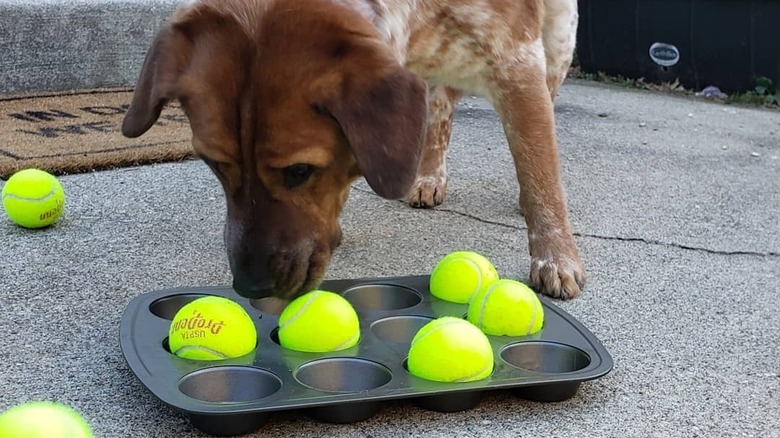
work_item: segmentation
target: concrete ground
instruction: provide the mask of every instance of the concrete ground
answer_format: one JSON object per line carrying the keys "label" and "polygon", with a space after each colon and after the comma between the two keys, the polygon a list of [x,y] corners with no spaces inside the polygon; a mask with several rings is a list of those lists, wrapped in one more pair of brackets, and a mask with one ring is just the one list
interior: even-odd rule
{"label": "concrete ground", "polygon": [[[386,437],[396,436],[721,437],[780,437],[780,286],[780,114],[570,80],[562,89],[556,108],[563,173],[573,224],[590,279],[582,297],[558,304],[585,324],[604,344],[616,361],[612,373],[585,384],[573,399],[551,404],[525,402],[503,391],[491,394],[474,410],[448,414],[425,411],[406,401],[390,402],[376,417],[353,425],[325,425],[296,412],[274,414],[255,436],[303,436]],[[99,437],[202,437],[183,416],[156,400],[129,371],[118,345],[118,325],[124,308],[134,296],[161,288],[228,284],[231,280],[221,240],[224,206],[220,185],[203,163],[183,162],[61,177],[68,198],[65,216],[52,229],[25,231],[0,215],[0,332],[5,335],[0,347],[0,409],[33,399],[51,399],[70,404],[84,414]],[[525,226],[516,209],[517,188],[510,158],[496,115],[483,99],[466,97],[458,108],[449,161],[452,182],[444,205],[432,211],[413,210],[401,202],[379,199],[362,181],[355,185],[343,216],[345,241],[333,260],[329,279],[426,274],[444,253],[461,248],[483,252],[493,260],[502,275],[526,278],[529,263]]]}
{"label": "concrete ground", "polygon": [[0,0],[0,51],[3,55],[0,67],[0,94],[20,93],[134,85],[138,70],[154,33],[180,1],[176,0]]}

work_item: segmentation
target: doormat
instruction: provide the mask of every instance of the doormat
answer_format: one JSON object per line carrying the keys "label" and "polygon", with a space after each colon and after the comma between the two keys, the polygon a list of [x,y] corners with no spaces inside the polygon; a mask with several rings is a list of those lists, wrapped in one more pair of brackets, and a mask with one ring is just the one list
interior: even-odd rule
{"label": "doormat", "polygon": [[34,167],[48,171],[56,175],[78,173],[161,162],[186,160],[194,158],[191,142],[191,133],[187,119],[178,104],[170,104],[163,111],[156,125],[140,138],[128,139],[121,135],[121,122],[132,98],[132,89],[112,89],[29,96],[0,96],[0,178],[5,179],[18,170]]}

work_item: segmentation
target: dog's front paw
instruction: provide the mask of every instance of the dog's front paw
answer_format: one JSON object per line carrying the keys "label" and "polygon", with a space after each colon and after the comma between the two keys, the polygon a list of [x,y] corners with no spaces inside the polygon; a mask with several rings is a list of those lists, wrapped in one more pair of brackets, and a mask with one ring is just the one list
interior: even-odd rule
{"label": "dog's front paw", "polygon": [[446,175],[438,175],[436,176],[419,176],[416,181],[409,195],[408,200],[409,205],[416,208],[431,208],[441,204],[443,201],[446,193],[447,179]]}
{"label": "dog's front paw", "polygon": [[530,284],[540,292],[553,298],[570,299],[577,297],[585,285],[586,277],[583,265],[573,238],[560,237],[556,238],[539,239],[531,244]]}

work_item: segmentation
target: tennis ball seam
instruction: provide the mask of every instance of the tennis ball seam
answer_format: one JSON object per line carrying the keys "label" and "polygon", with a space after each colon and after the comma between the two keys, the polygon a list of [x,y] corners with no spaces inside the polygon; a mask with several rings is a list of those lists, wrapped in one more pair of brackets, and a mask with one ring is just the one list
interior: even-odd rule
{"label": "tennis ball seam", "polygon": [[479,265],[474,261],[468,258],[464,257],[459,257],[452,260],[453,262],[458,261],[465,261],[473,270],[476,275],[477,283],[475,287],[471,293],[472,296],[478,292],[482,288],[483,275],[482,271]]}
{"label": "tennis ball seam", "polygon": [[38,202],[45,201],[52,197],[56,195],[57,190],[54,186],[50,192],[41,197],[35,198],[29,197],[25,197],[10,193],[3,194],[3,201],[7,198],[15,200],[26,201],[31,201]]}
{"label": "tennis ball seam", "polygon": [[[472,381],[478,376],[482,375],[486,370],[491,369],[494,365],[494,359],[486,362],[485,366],[477,372],[469,376],[465,376],[452,381],[455,382],[467,382]],[[489,374],[484,377],[486,378]]]}
{"label": "tennis ball seam", "polygon": [[484,317],[485,311],[487,304],[488,299],[494,291],[502,282],[498,281],[491,285],[483,298],[483,299],[479,308],[479,313],[478,324],[479,328],[484,326]]}
{"label": "tennis ball seam", "polygon": [[532,295],[533,303],[533,308],[532,313],[527,330],[526,331],[526,335],[530,334],[535,324],[540,309],[541,311],[541,304],[538,298],[533,292],[528,292]]}
{"label": "tennis ball seam", "polygon": [[528,290],[524,290],[523,293],[527,296],[529,300],[533,302],[531,316],[529,319],[529,323],[524,335],[530,335],[535,324],[537,318],[540,312],[539,312],[541,305],[538,298],[533,291]]}
{"label": "tennis ball seam", "polygon": [[223,359],[228,359],[229,357],[225,354],[219,351],[205,346],[191,345],[185,345],[176,350],[173,354],[178,356],[182,351],[187,351],[191,350],[202,351],[208,352],[214,354],[214,355]]}
{"label": "tennis ball seam", "polygon": [[411,343],[410,347],[413,346],[433,333],[434,333],[447,326],[460,323],[457,319],[455,320],[451,320],[445,321],[441,323],[432,329],[427,331],[424,335],[416,339]]}
{"label": "tennis ball seam", "polygon": [[438,265],[431,275],[435,276],[438,270],[445,269],[444,266],[462,261],[471,268],[476,277],[477,283],[475,287],[471,292],[471,296],[473,296],[481,290],[483,278],[483,274],[482,270],[477,262],[467,257],[459,256],[460,257],[453,258],[446,263],[442,265]]}
{"label": "tennis ball seam", "polygon": [[313,303],[316,298],[323,294],[321,291],[317,291],[312,293],[305,303],[297,310],[295,314],[294,314],[283,323],[279,323],[279,330],[285,327],[294,322],[302,316],[310,305]]}
{"label": "tennis ball seam", "polygon": [[359,339],[360,335],[360,331],[359,331],[349,339],[336,347],[333,351],[338,351],[343,350],[352,346],[356,344]]}

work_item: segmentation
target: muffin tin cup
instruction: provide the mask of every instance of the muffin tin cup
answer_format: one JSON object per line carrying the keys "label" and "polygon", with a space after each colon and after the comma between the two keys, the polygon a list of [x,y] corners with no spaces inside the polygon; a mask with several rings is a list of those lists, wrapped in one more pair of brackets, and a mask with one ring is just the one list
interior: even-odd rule
{"label": "muffin tin cup", "polygon": [[261,428],[269,419],[271,413],[255,413],[253,414],[222,414],[218,415],[208,414],[189,414],[188,418],[193,426],[208,435],[215,436],[230,436],[245,435],[253,432]]}
{"label": "muffin tin cup", "polygon": [[553,402],[558,402],[566,400],[574,396],[577,392],[582,382],[566,382],[568,383],[551,384],[535,386],[521,387],[513,390],[514,395],[520,398],[531,401],[548,403]]}
{"label": "muffin tin cup", "polygon": [[[179,382],[179,389],[185,396],[209,403],[229,403],[236,404],[256,402],[275,393],[281,388],[282,382],[278,377],[263,369],[244,366],[216,366],[201,369],[185,375]],[[199,429],[211,435],[226,436],[245,434],[257,429],[267,421],[269,414],[257,414],[195,415],[189,415],[191,423]]]}
{"label": "muffin tin cup", "polygon": [[[468,305],[443,302],[428,293],[429,276],[387,278],[325,281],[319,288],[340,293],[355,307],[361,321],[361,338],[357,345],[346,350],[324,353],[298,352],[281,348],[275,335],[283,302],[274,299],[246,300],[227,287],[175,289],[151,292],[137,297],[129,303],[123,314],[120,329],[120,346],[130,368],[145,387],[164,403],[186,414],[195,427],[211,435],[227,436],[245,434],[260,429],[273,411],[299,410],[320,421],[332,423],[353,423],[372,418],[386,400],[405,399],[424,409],[441,412],[458,412],[476,407],[488,390],[508,389],[521,398],[543,402],[561,401],[575,396],[582,382],[602,377],[612,369],[612,359],[598,339],[573,317],[556,306],[544,296],[540,296],[545,312],[545,325],[539,333],[522,337],[488,337],[494,350],[495,367],[491,376],[475,382],[453,383],[432,382],[412,375],[404,367],[411,340],[419,329],[432,319],[444,316],[464,317]],[[258,347],[247,356],[217,361],[192,361],[173,356],[167,349],[167,332],[177,310],[198,297],[216,295],[232,299],[244,307],[255,322],[258,335]]]}
{"label": "muffin tin cup", "polygon": [[307,415],[317,420],[328,423],[341,424],[350,424],[366,420],[372,417],[378,413],[381,407],[381,402],[378,401],[374,402],[355,402],[338,404],[313,408],[304,409],[303,412]]}
{"label": "muffin tin cup", "polygon": [[[556,374],[576,372],[588,366],[590,359],[585,352],[569,345],[549,342],[519,342],[506,346],[500,353],[503,360],[512,366],[525,370],[541,373]],[[575,395],[580,386],[580,381],[545,385],[520,387],[513,391],[518,397],[532,401],[547,402],[563,401]]]}
{"label": "muffin tin cup", "polygon": [[463,411],[471,409],[477,406],[481,401],[483,397],[483,392],[477,391],[461,392],[455,394],[451,394],[433,395],[415,398],[414,403],[418,406],[427,410],[445,413],[450,413]]}

